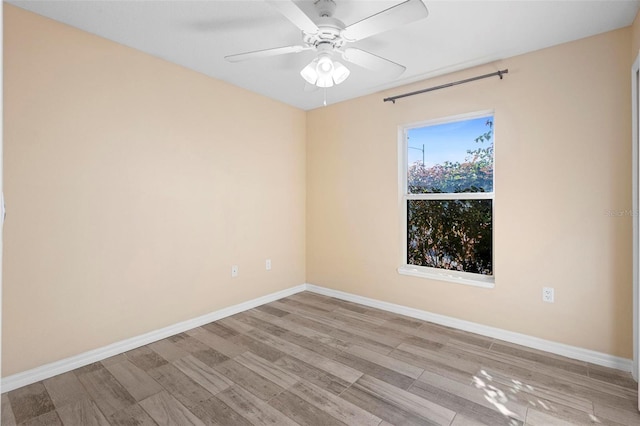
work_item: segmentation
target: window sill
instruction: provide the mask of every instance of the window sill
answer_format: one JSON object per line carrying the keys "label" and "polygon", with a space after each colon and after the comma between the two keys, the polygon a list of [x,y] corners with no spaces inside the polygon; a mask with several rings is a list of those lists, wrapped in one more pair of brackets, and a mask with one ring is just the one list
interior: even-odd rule
{"label": "window sill", "polygon": [[444,281],[473,286],[485,288],[495,288],[495,278],[477,274],[461,273],[457,273],[454,271],[447,271],[410,265],[405,265],[398,268],[397,270],[399,274],[442,281]]}

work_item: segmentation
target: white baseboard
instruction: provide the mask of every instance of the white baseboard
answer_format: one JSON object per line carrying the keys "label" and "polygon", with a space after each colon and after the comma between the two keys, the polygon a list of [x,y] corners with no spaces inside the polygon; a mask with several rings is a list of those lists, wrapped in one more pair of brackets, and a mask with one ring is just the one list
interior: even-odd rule
{"label": "white baseboard", "polygon": [[603,366],[631,372],[633,364],[632,360],[590,350],[554,342],[526,335],[404,306],[310,284],[302,284],[235,305],[189,320],[89,351],[61,360],[3,378],[0,386],[1,392],[7,392],[78,368],[200,326],[306,290],[312,292],[411,317],[529,347]]}
{"label": "white baseboard", "polygon": [[632,372],[633,366],[633,360],[611,355],[604,353],[551,341],[527,335],[488,326],[430,312],[356,295],[311,284],[306,284],[306,290],[312,292],[407,316],[466,331],[536,349],[578,360],[587,362],[628,372]]}
{"label": "white baseboard", "polygon": [[300,285],[250,300],[242,303],[218,310],[202,316],[171,325],[167,327],[153,331],[89,351],[26,371],[2,378],[0,388],[3,393],[46,379],[107,358],[154,342],[171,336],[256,307],[294,294],[306,290],[306,284]]}

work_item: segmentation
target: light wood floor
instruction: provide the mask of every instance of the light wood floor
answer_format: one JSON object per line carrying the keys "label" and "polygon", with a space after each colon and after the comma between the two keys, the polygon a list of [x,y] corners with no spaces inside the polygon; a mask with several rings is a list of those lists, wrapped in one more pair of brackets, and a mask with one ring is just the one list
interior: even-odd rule
{"label": "light wood floor", "polygon": [[103,361],[10,392],[2,395],[2,425],[273,425],[472,425],[558,425],[573,424],[640,425],[637,403],[637,384],[625,373],[577,361],[327,297],[305,292],[195,329]]}

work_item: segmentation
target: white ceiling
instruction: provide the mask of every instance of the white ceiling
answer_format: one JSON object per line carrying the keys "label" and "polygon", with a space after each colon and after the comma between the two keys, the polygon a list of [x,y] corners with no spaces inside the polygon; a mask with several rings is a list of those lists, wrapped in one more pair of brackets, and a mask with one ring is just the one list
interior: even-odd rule
{"label": "white ceiling", "polygon": [[[80,1],[76,0],[22,1],[10,0],[9,3],[244,88],[306,110],[323,106],[323,89],[307,92],[299,71],[315,57],[312,51],[231,64],[223,59],[225,55],[301,43],[301,31],[269,5],[260,0],[210,1]],[[630,25],[640,6],[640,0],[526,1],[424,1],[429,11],[429,18],[350,44],[406,66],[405,73],[391,82],[383,76],[348,63],[352,73],[345,82],[326,91],[328,104],[372,93],[404,84],[578,39]],[[334,16],[348,25],[401,2],[382,0],[336,0],[337,8]],[[317,17],[312,1],[295,1],[312,20]]]}

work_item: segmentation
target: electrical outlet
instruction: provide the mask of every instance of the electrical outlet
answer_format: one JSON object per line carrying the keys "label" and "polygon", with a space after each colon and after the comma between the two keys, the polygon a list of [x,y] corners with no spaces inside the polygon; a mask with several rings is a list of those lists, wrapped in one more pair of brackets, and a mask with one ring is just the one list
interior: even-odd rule
{"label": "electrical outlet", "polygon": [[550,303],[554,303],[554,288],[548,287],[544,287],[542,291],[542,300],[545,302]]}
{"label": "electrical outlet", "polygon": [[271,270],[272,268],[271,259],[267,259],[265,263],[266,270]]}
{"label": "electrical outlet", "polygon": [[239,273],[239,267],[237,265],[233,265],[231,268],[231,277],[237,277]]}

